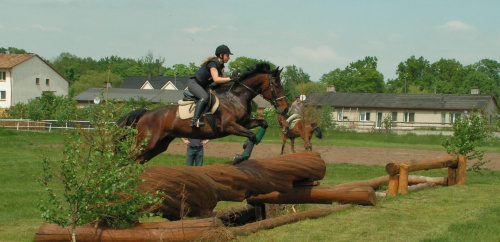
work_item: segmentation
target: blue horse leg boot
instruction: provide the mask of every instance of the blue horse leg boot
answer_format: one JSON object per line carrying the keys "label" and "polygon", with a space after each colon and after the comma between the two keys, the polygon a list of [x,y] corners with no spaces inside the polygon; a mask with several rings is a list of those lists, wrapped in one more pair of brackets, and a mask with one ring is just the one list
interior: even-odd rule
{"label": "blue horse leg boot", "polygon": [[246,146],[244,152],[240,155],[236,155],[233,160],[233,165],[235,165],[241,163],[241,162],[249,159],[251,154],[253,150],[254,144],[252,141],[248,140],[247,139]]}
{"label": "blue horse leg boot", "polygon": [[233,165],[235,165],[240,163],[245,160],[247,160],[249,159],[255,145],[259,143],[262,139],[263,138],[266,131],[266,129],[262,128],[261,128],[257,134],[256,136],[257,140],[255,144],[251,141],[249,139],[243,144],[244,152],[240,155],[236,155],[234,159],[233,160]]}

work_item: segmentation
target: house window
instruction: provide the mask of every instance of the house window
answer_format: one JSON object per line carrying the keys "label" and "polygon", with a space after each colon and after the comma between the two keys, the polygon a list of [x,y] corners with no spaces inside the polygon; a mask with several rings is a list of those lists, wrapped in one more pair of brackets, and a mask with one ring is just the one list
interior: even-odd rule
{"label": "house window", "polygon": [[36,78],[35,82],[36,80],[36,85],[40,85],[40,80],[41,79],[37,78]]}
{"label": "house window", "polygon": [[460,118],[461,114],[462,113],[450,113],[450,123],[452,124],[454,123]]}
{"label": "house window", "polygon": [[360,121],[369,121],[370,119],[370,112],[364,111],[366,112],[361,112],[360,115]]}
{"label": "house window", "polygon": [[404,122],[415,122],[415,113],[413,112],[405,112],[404,115]]}
{"label": "house window", "polygon": [[342,111],[338,111],[337,121],[343,121],[343,112]]}
{"label": "house window", "polygon": [[445,124],[446,122],[446,112],[442,112],[441,115],[441,124]]}
{"label": "house window", "polygon": [[0,91],[0,100],[6,100],[6,91]]}
{"label": "house window", "polygon": [[398,112],[395,111],[391,113],[392,115],[392,126],[395,127],[397,126],[398,116]]}
{"label": "house window", "polygon": [[0,73],[0,81],[6,81],[6,72],[2,71]]}
{"label": "house window", "polygon": [[46,79],[46,86],[49,86],[50,84],[50,79]]}

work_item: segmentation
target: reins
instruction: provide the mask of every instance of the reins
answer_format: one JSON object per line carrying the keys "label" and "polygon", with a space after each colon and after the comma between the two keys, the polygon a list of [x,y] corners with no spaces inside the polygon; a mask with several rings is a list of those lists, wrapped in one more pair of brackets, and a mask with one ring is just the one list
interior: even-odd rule
{"label": "reins", "polygon": [[[278,106],[277,101],[279,101],[285,98],[285,96],[277,97],[273,87],[274,87],[274,82],[273,84],[272,79],[276,79],[271,75],[273,74],[268,74],[268,80],[269,85],[260,93],[257,92],[250,87],[246,85],[239,81],[237,82],[238,84],[243,86],[244,87],[248,90],[257,95],[259,95],[264,99],[269,102],[275,107],[277,107]],[[270,88],[271,90],[272,98],[270,99],[267,98],[262,94]],[[231,85],[231,87],[230,90],[232,87]]]}

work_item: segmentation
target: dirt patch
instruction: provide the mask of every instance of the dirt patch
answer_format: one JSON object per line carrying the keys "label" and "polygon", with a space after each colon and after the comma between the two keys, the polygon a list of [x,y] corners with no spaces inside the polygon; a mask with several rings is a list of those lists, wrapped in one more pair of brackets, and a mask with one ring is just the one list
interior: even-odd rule
{"label": "dirt patch", "polygon": [[[320,146],[314,146],[313,151],[320,153],[327,164],[343,163],[369,165],[377,165],[384,166],[388,163],[393,162],[398,162],[408,160],[418,160],[438,157],[446,154],[446,151],[434,151],[406,149],[378,148],[352,147]],[[229,162],[235,155],[243,152],[242,144],[238,143],[224,142],[209,142],[205,148],[205,156],[228,158]],[[251,158],[255,159],[272,157],[280,155],[281,149],[281,145],[277,144],[259,144],[253,150]],[[492,160],[487,164],[482,167],[494,170],[500,170],[500,153],[486,153],[483,160]],[[172,143],[169,147],[166,153],[173,154],[186,154],[186,145],[182,143]],[[304,150],[303,146],[296,147],[295,151],[299,152]],[[289,145],[285,149],[286,154],[292,152]],[[468,162],[469,167],[476,161]]]}

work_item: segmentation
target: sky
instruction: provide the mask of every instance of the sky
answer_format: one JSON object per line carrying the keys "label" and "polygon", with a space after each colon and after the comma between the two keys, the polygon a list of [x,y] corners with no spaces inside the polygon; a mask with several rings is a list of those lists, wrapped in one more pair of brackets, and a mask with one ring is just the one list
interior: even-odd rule
{"label": "sky", "polygon": [[384,75],[384,80],[396,78],[397,65],[412,57],[422,57],[432,63],[442,59],[454,59],[464,65],[469,65],[486,58],[500,62],[500,1],[496,0],[421,0],[415,1],[397,0],[347,0],[343,1],[295,0],[226,0],[210,1],[188,0],[0,0],[0,47],[15,47],[38,55],[51,61],[64,51],[82,58],[88,57],[98,60],[105,57],[114,56],[125,58],[140,59],[150,52],[156,57],[165,58],[164,67],[170,67],[175,64],[199,64],[207,57],[214,55],[215,49],[220,44],[227,44],[233,53],[232,60],[242,56],[271,62],[280,67],[294,65],[310,75],[312,81],[319,81],[320,77],[338,68],[342,70],[352,63],[369,56],[378,58],[378,71]]}

